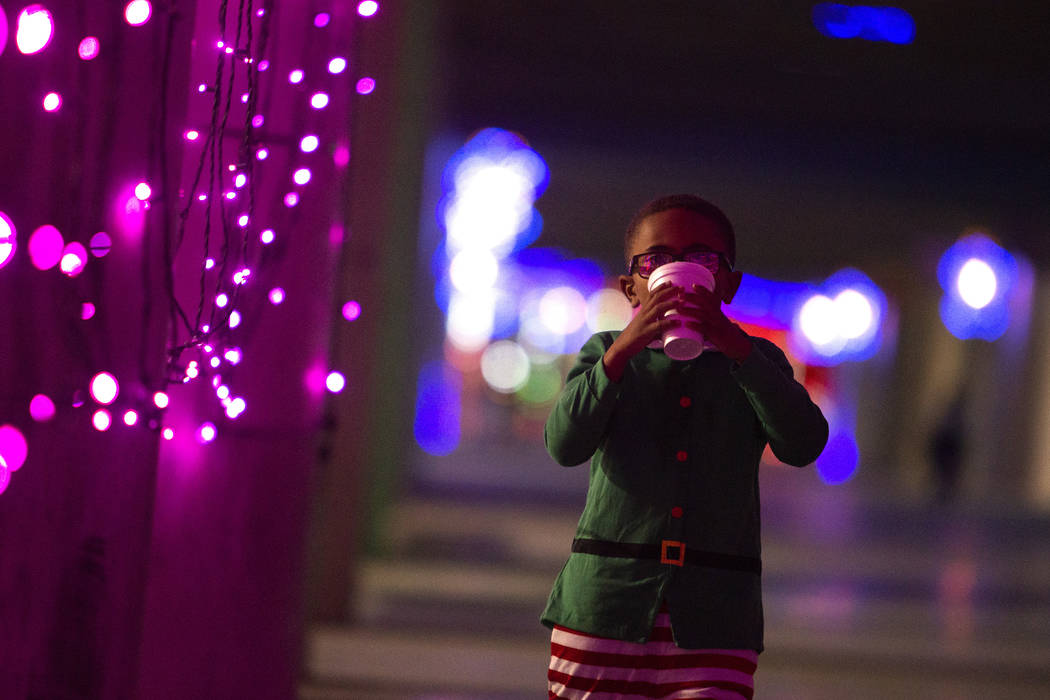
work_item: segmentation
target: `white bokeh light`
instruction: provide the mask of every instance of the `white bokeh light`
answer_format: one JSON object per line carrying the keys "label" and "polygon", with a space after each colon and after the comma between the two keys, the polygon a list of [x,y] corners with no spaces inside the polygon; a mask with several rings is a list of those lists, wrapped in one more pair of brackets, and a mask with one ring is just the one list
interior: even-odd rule
{"label": "white bokeh light", "polygon": [[589,329],[593,332],[599,332],[609,330],[622,330],[630,321],[632,317],[632,308],[623,293],[616,289],[606,288],[595,292],[587,299],[587,312],[586,321]]}
{"label": "white bokeh light", "polygon": [[471,352],[480,350],[486,346],[492,335],[494,323],[495,300],[493,294],[484,292],[479,294],[456,294],[450,300],[446,324],[447,335],[452,344],[461,350]]}
{"label": "white bokeh light", "polygon": [[117,397],[119,393],[119,385],[115,377],[111,374],[107,372],[100,372],[93,377],[90,384],[90,393],[94,400],[100,404],[105,405],[111,404]]}
{"label": "white bokeh light", "polygon": [[148,22],[152,14],[152,8],[151,3],[147,0],[133,0],[126,5],[124,15],[128,24],[134,26],[140,26]]}
{"label": "white bokeh light", "polygon": [[518,343],[508,340],[501,340],[493,343],[486,348],[482,354],[480,362],[482,376],[491,388],[500,393],[512,393],[523,387],[528,380],[530,369],[530,361],[527,353]]}
{"label": "white bokeh light", "polygon": [[966,304],[975,309],[981,309],[988,305],[995,297],[998,286],[995,272],[988,263],[978,258],[969,258],[960,269],[957,277],[956,286],[959,295]]}
{"label": "white bokeh light", "polygon": [[564,286],[549,290],[541,297],[539,305],[539,313],[543,324],[553,332],[563,335],[567,335],[576,331],[583,326],[587,318],[587,301],[579,291],[571,287]]}
{"label": "white bokeh light", "polygon": [[870,300],[862,293],[853,289],[848,289],[841,292],[835,297],[834,302],[838,319],[838,330],[845,339],[852,340],[862,337],[871,330],[875,321],[875,311]]}
{"label": "white bokeh light", "polygon": [[803,305],[799,313],[799,325],[804,335],[814,346],[821,347],[830,345],[840,338],[838,327],[838,315],[834,301],[825,295],[817,294],[809,298]]}
{"label": "white bokeh light", "polygon": [[458,252],[450,263],[449,272],[452,283],[457,290],[467,293],[479,292],[493,287],[498,277],[499,265],[497,258],[491,251],[484,249],[468,249]]}
{"label": "white bokeh light", "polygon": [[23,9],[17,18],[16,39],[16,46],[21,53],[28,55],[40,52],[49,44],[54,33],[54,25],[52,16],[50,11],[40,4],[32,4]]}

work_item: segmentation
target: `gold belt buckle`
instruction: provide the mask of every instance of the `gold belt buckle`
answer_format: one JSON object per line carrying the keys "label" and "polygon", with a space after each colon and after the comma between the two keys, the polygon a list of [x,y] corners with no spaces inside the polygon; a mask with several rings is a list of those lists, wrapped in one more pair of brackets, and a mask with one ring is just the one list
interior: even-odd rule
{"label": "gold belt buckle", "polygon": [[[660,564],[667,564],[681,567],[684,565],[685,551],[685,544],[679,541],[669,540],[661,540],[661,553]],[[677,548],[677,554],[673,559],[669,554],[668,549]]]}

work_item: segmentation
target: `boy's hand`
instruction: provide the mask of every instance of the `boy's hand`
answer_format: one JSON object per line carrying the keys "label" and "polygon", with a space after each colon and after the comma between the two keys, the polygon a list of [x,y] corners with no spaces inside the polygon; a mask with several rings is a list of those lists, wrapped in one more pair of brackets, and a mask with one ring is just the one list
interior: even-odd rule
{"label": "boy's hand", "polygon": [[668,284],[655,288],[639,310],[609,348],[603,357],[603,365],[609,378],[617,382],[621,379],[624,371],[629,360],[644,349],[651,342],[662,335],[664,331],[681,323],[676,317],[664,318],[667,312],[682,305],[684,290]]}
{"label": "boy's hand", "polygon": [[682,305],[678,307],[682,324],[697,330],[704,336],[705,340],[713,345],[729,357],[739,363],[745,359],[752,349],[751,340],[743,330],[726,316],[722,310],[721,300],[716,297],[714,293],[699,285],[693,285],[693,291],[683,292],[681,297]]}

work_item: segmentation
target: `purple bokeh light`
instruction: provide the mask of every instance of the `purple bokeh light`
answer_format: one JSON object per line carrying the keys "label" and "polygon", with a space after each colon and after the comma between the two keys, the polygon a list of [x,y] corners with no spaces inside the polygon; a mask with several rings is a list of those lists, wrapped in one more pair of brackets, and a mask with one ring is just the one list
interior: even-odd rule
{"label": "purple bokeh light", "polygon": [[87,61],[92,60],[98,56],[100,51],[100,43],[98,38],[93,36],[88,36],[83,39],[78,46],[78,56],[83,60]]}
{"label": "purple bokeh light", "polygon": [[110,251],[112,247],[112,238],[105,232],[98,232],[92,236],[89,242],[89,249],[92,255],[97,258],[105,257]]}
{"label": "purple bokeh light", "polygon": [[0,56],[3,55],[7,42],[8,36],[8,24],[6,16],[6,12],[0,4]]}
{"label": "purple bokeh light", "polygon": [[28,446],[25,438],[21,431],[13,425],[5,424],[0,427],[0,453],[8,469],[12,472],[17,471],[23,466],[28,454]]}
{"label": "purple bokeh light", "polygon": [[326,27],[330,23],[331,17],[328,13],[322,12],[317,14],[314,18],[314,26],[318,28],[322,28]]}
{"label": "purple bokeh light", "polygon": [[52,399],[46,395],[42,394],[37,394],[30,399],[29,409],[30,415],[36,422],[47,422],[54,418],[56,414],[56,408]]}
{"label": "purple bokeh light", "polygon": [[52,225],[44,225],[35,230],[30,237],[28,247],[29,255],[32,263],[38,270],[47,270],[53,268],[60,262],[64,245],[62,234]]}
{"label": "purple bokeh light", "polygon": [[24,8],[18,16],[16,34],[16,44],[19,51],[23,54],[29,55],[42,51],[51,41],[54,31],[54,25],[51,13],[42,4],[33,4]]}
{"label": "purple bokeh light", "polygon": [[284,290],[280,287],[272,288],[268,294],[269,301],[274,305],[278,305],[282,303],[285,298],[285,294]]}
{"label": "purple bokeh light", "polygon": [[364,95],[370,94],[375,90],[376,82],[372,77],[363,77],[356,82],[356,90],[359,94]]}
{"label": "purple bokeh light", "polygon": [[353,321],[360,317],[361,313],[361,305],[356,301],[351,300],[345,303],[342,307],[342,316],[348,321]]}
{"label": "purple bokeh light", "polygon": [[88,320],[93,318],[96,312],[96,307],[94,303],[90,302],[83,302],[81,306],[81,320]]}

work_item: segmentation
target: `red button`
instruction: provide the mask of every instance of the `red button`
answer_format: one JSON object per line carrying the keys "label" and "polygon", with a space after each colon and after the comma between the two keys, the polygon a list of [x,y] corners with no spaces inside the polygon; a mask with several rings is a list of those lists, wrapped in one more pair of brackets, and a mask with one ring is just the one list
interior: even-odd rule
{"label": "red button", "polygon": [[682,517],[684,511],[680,506],[676,506],[672,508],[671,513],[672,517],[677,518]]}
{"label": "red button", "polygon": [[678,451],[676,457],[679,462],[685,462],[688,458],[688,453],[685,451]]}
{"label": "red button", "polygon": [[680,397],[680,403],[681,407],[686,408],[690,407],[692,402],[691,403],[691,398],[687,396]]}

